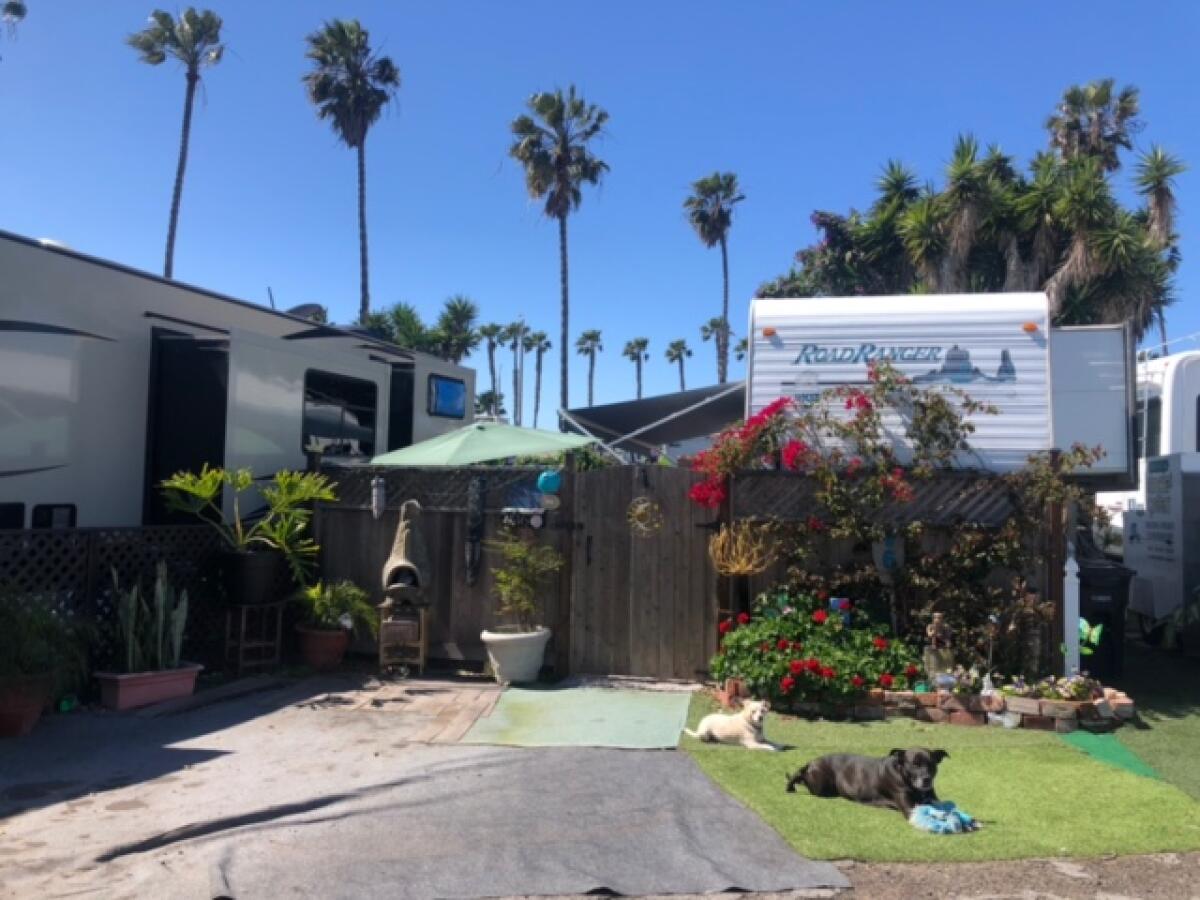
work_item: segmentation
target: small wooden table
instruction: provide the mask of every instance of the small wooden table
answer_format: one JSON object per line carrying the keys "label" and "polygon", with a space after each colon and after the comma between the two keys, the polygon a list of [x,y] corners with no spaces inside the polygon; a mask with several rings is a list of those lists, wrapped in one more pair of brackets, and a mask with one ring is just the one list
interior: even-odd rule
{"label": "small wooden table", "polygon": [[281,661],[282,616],[286,601],[232,606],[226,612],[225,662],[227,666],[232,666],[236,675],[240,676],[248,671],[278,667]]}

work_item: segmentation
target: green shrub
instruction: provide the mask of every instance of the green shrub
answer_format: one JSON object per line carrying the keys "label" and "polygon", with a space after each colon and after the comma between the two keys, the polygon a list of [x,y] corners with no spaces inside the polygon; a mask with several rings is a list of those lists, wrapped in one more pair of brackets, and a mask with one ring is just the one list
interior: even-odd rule
{"label": "green shrub", "polygon": [[359,628],[367,630],[374,636],[378,634],[379,622],[378,613],[369,601],[367,593],[351,581],[344,580],[329,584],[319,582],[300,591],[296,596],[296,600],[304,609],[306,625],[315,629],[328,630]]}
{"label": "green shrub", "polygon": [[892,638],[887,627],[874,623],[867,614],[849,601],[834,602],[779,587],[759,596],[753,613],[722,621],[721,645],[709,668],[716,679],[741,678],[754,695],[784,707],[802,701],[844,702],[865,694],[870,688],[903,689],[912,687],[921,677],[915,652],[904,643]]}
{"label": "green shrub", "polygon": [[50,597],[0,591],[0,683],[32,676],[47,676],[53,681],[55,695],[80,689],[87,680],[87,640],[93,631],[88,624],[72,620],[50,607]]}
{"label": "green shrub", "polygon": [[495,592],[499,600],[498,611],[501,616],[513,620],[521,631],[532,631],[537,610],[537,591],[549,577],[560,570],[565,562],[563,556],[552,547],[524,541],[510,531],[505,530],[499,539],[485,542],[487,549],[499,553],[503,560],[503,565],[492,569],[495,582]]}

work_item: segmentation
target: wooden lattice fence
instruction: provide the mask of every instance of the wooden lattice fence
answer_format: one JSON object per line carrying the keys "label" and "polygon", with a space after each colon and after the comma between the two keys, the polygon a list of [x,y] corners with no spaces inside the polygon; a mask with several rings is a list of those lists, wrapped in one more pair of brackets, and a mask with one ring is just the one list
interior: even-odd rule
{"label": "wooden lattice fence", "polygon": [[137,584],[150,588],[158,561],[165,561],[174,586],[189,590],[189,620],[185,638],[185,652],[188,658],[211,665],[220,662],[223,623],[215,587],[215,558],[220,542],[214,530],[204,525],[0,531],[0,591],[29,598],[58,610],[62,616],[90,621],[96,625],[91,652],[93,667],[109,666],[116,658],[115,622],[116,614],[112,583],[113,570],[122,588]]}

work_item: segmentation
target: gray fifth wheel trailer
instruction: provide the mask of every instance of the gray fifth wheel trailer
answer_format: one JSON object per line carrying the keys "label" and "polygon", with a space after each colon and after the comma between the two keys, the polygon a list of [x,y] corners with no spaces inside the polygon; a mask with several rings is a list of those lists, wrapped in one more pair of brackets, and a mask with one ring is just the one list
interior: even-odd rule
{"label": "gray fifth wheel trailer", "polygon": [[309,449],[352,460],[401,447],[461,426],[473,417],[474,370],[408,350],[359,332],[325,325],[0,231],[0,528],[139,525],[170,521],[154,486],[174,472],[207,464],[249,468],[260,479],[284,468],[304,468]]}

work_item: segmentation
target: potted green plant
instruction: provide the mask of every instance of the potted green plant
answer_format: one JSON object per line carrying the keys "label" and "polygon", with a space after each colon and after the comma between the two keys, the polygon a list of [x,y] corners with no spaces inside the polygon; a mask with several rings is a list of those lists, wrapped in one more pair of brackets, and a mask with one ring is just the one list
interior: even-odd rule
{"label": "potted green plant", "polygon": [[118,617],[118,633],[123,671],[94,673],[100,684],[102,704],[120,711],[192,694],[196,679],[203,666],[181,662],[183,635],[188,613],[188,596],[186,590],[177,594],[170,584],[165,563],[160,562],[157,567],[152,600],[148,599],[137,585],[125,591],[120,587],[116,570],[112,571],[113,595]]}
{"label": "potted green plant", "polygon": [[22,736],[32,730],[44,709],[57,693],[72,686],[86,671],[86,648],[82,626],[64,618],[50,607],[44,597],[0,593],[0,737]]}
{"label": "potted green plant", "polygon": [[[223,567],[225,586],[231,602],[240,605],[268,602],[273,598],[281,560],[286,560],[295,583],[302,585],[309,582],[318,547],[307,533],[311,515],[310,504],[315,501],[336,499],[331,482],[324,475],[283,470],[276,473],[270,483],[258,489],[266,508],[250,522],[243,518],[241,496],[257,486],[250,469],[226,470],[205,465],[199,473],[179,472],[161,484],[169,508],[195,515],[215,528],[221,537],[225,548]],[[228,487],[232,494],[232,511],[228,522],[223,513],[224,491]]]}
{"label": "potted green plant", "polygon": [[349,643],[351,631],[356,628],[367,629],[374,637],[378,632],[378,614],[369,601],[367,593],[351,581],[345,580],[329,584],[319,582],[302,590],[296,595],[296,599],[303,609],[304,618],[296,627],[303,662],[317,670],[333,669],[340,665]]}
{"label": "potted green plant", "polygon": [[546,580],[564,566],[563,556],[554,548],[522,540],[510,531],[505,531],[500,539],[487,542],[488,549],[499,554],[504,563],[493,569],[499,616],[509,623],[481,632],[481,638],[487,651],[495,678],[501,684],[536,681],[542,664],[546,645],[551,635],[550,629],[534,622],[537,612],[536,594]]}

